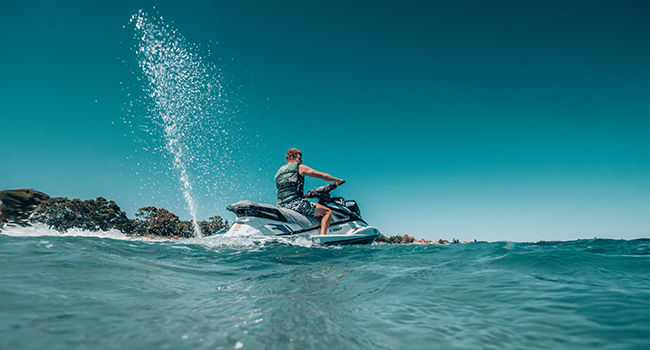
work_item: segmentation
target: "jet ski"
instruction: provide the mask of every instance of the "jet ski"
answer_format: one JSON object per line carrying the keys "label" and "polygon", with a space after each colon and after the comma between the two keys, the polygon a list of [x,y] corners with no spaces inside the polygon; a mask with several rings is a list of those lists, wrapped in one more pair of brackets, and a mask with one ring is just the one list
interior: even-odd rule
{"label": "jet ski", "polygon": [[320,218],[310,217],[301,214],[295,211],[267,204],[260,204],[245,200],[229,205],[226,209],[236,214],[236,219],[231,227],[224,235],[260,235],[286,237],[309,237],[315,244],[330,245],[370,244],[381,235],[378,229],[369,225],[362,219],[359,207],[354,200],[346,200],[341,197],[331,197],[330,193],[338,186],[333,182],[308,192],[304,197],[317,199],[319,204],[326,206],[331,209],[332,214],[326,235],[320,235]]}

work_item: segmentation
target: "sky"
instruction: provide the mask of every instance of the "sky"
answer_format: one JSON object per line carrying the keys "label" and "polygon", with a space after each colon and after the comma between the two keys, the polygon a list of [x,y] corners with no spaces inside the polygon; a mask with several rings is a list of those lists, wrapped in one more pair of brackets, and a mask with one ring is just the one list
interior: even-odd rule
{"label": "sky", "polygon": [[[86,199],[102,196],[116,201],[130,216],[146,205],[168,208],[186,220],[189,216],[170,158],[142,147],[141,125],[147,103],[133,97],[140,92],[131,16],[141,9],[177,29],[188,41],[202,47],[202,60],[218,68],[232,100],[226,130],[236,136],[225,147],[231,164],[199,171],[189,167],[200,220],[216,214],[231,220],[235,217],[224,208],[239,199],[275,203],[274,175],[289,147],[301,148],[305,164],[348,181],[336,193],[358,201],[365,219],[386,235],[405,234],[431,239],[538,241],[601,237],[630,239],[650,236],[650,55],[649,2],[609,1],[566,2],[562,1],[365,1],[120,1],[103,2],[65,1],[2,2],[0,11],[0,189],[33,188],[49,194]],[[305,187],[314,188],[323,182],[309,179]]]}

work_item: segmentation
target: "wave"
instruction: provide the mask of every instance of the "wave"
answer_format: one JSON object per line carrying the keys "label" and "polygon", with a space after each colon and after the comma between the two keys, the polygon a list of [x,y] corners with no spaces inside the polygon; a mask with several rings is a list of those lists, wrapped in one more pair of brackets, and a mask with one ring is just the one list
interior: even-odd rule
{"label": "wave", "polygon": [[[173,240],[129,237],[120,232],[94,232],[77,230],[61,233],[42,226],[6,228],[0,235],[0,260],[4,261],[0,282],[0,323],[11,327],[12,337],[0,338],[0,348],[45,348],[51,343],[64,344],[69,348],[111,349],[117,341],[129,348],[171,347],[204,349],[225,348],[285,348],[451,349],[572,348],[644,348],[650,328],[649,278],[650,264],[650,240],[588,240],[537,243],[485,242],[444,246],[424,245],[386,245],[334,248],[314,246],[307,239],[283,240],[253,235],[237,235]],[[65,344],[69,331],[85,336]]]}
{"label": "wave", "polygon": [[151,238],[126,234],[117,229],[113,229],[105,231],[93,231],[75,228],[62,232],[49,227],[46,224],[36,223],[30,226],[24,226],[8,225],[0,229],[0,234],[15,237],[42,237],[46,236],[63,237],[82,237],[121,240],[125,240],[151,242],[173,242],[178,244],[199,245],[209,248],[256,248],[278,244],[299,246],[307,248],[316,247],[323,247],[315,244],[309,239],[305,237],[293,237],[289,238],[281,237],[272,237],[261,235],[238,233],[233,233],[197,238],[185,238],[173,239],[161,237]]}
{"label": "wave", "polygon": [[35,223],[29,226],[24,226],[8,225],[0,229],[0,234],[17,237],[30,237],[53,236],[62,237],[60,236],[71,237],[90,237],[116,239],[121,240],[130,239],[127,235],[118,230],[114,229],[106,231],[92,231],[75,228],[69,230],[65,232],[58,231],[47,226],[47,225],[39,223]]}

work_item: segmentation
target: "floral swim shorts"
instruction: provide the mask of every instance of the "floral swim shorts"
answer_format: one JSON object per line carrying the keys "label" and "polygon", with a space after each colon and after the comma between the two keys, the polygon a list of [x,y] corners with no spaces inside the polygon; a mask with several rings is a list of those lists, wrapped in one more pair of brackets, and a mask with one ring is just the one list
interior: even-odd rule
{"label": "floral swim shorts", "polygon": [[283,204],[279,204],[279,208],[280,207],[293,210],[307,216],[314,216],[316,208],[314,204],[306,199],[297,199],[287,203]]}

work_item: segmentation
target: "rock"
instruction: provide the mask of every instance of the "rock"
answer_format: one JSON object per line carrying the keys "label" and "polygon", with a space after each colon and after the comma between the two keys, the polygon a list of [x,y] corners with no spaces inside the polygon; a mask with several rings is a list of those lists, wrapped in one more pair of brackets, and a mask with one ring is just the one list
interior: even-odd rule
{"label": "rock", "polygon": [[0,223],[15,223],[21,225],[28,225],[28,220],[31,214],[40,204],[42,202],[51,198],[47,194],[31,189],[18,189],[14,190],[10,190],[0,191]]}
{"label": "rock", "polygon": [[[12,190],[0,191],[0,228],[6,223],[27,226],[31,223],[42,223],[53,229],[62,232],[75,228],[91,231],[104,231],[115,229],[129,235],[134,235],[146,237],[162,237],[169,238],[194,237],[193,224],[189,221],[181,221],[177,215],[165,209],[151,206],[142,208],[136,213],[136,219],[129,219],[126,214],[114,201],[99,197],[95,199],[83,200],[77,198],[69,199],[65,197],[51,197],[41,192],[29,189]],[[228,222],[219,216],[214,216],[205,221],[199,221],[198,225],[204,236],[208,236],[221,229],[229,227]]]}

